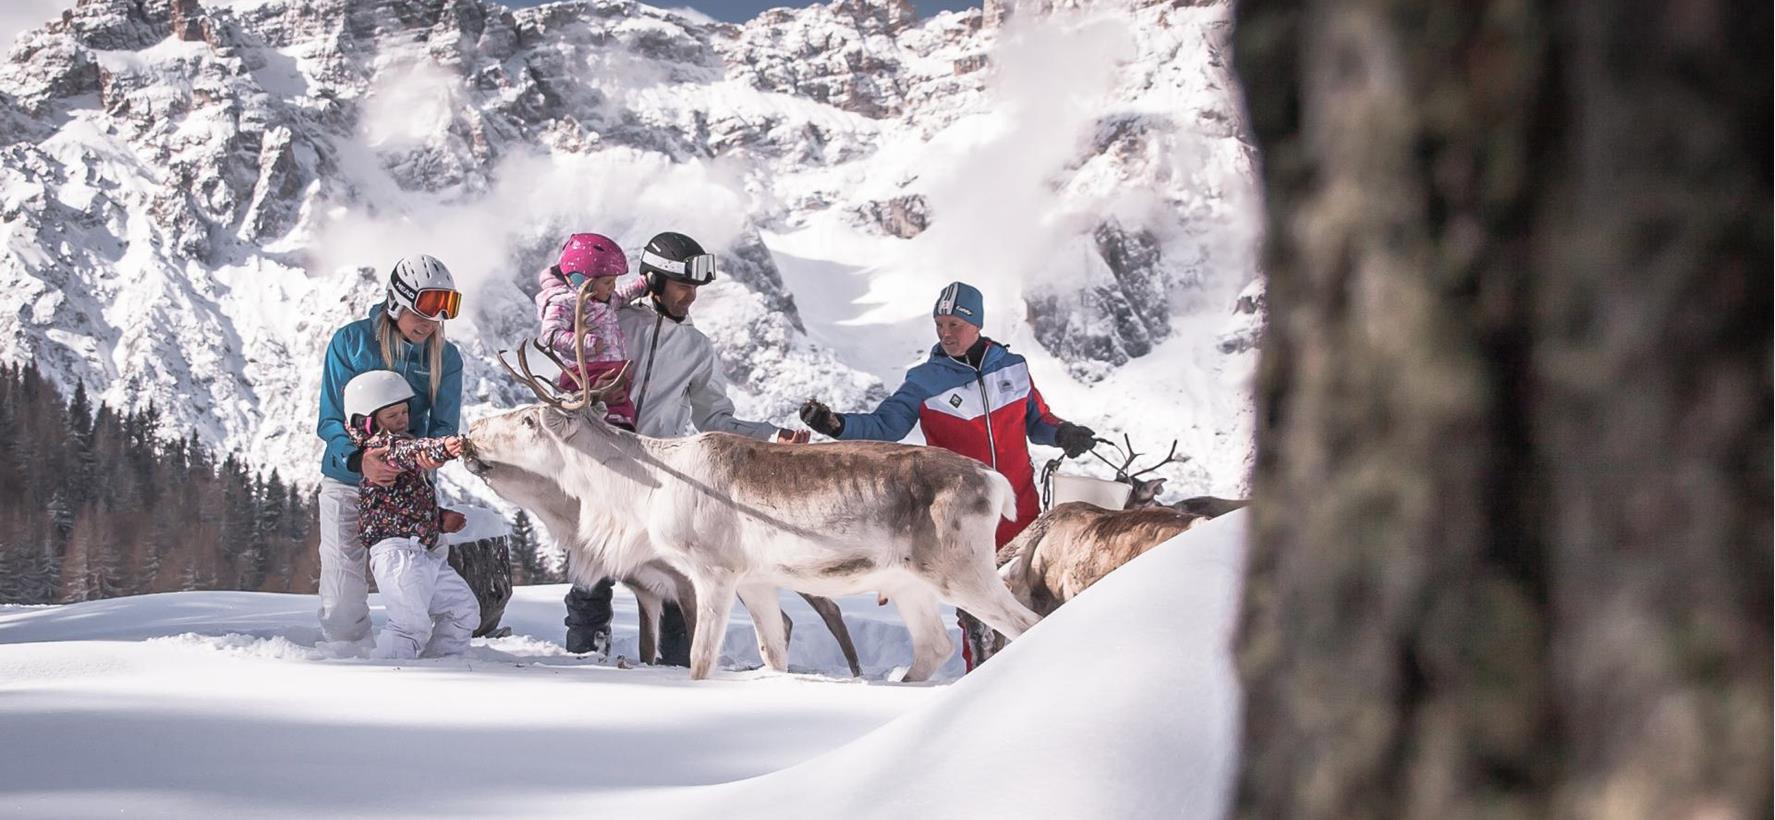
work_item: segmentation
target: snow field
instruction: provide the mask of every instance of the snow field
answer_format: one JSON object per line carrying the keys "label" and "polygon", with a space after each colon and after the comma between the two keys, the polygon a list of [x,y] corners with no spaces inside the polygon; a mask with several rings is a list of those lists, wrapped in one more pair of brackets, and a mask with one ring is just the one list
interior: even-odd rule
{"label": "snow field", "polygon": [[[868,674],[862,682],[836,676],[842,663],[810,609],[785,595],[785,608],[797,622],[790,674],[735,669],[756,662],[749,625],[737,610],[726,647],[729,669],[696,683],[678,668],[626,668],[565,654],[559,647],[562,587],[520,587],[505,619],[512,637],[477,641],[467,657],[396,664],[353,657],[353,648],[317,643],[313,596],[246,593],[173,593],[57,607],[0,607],[0,815],[37,817],[148,816],[519,816],[800,817],[1218,817],[1227,804],[1239,701],[1226,644],[1235,617],[1245,518],[1237,513],[1181,535],[1105,579],[972,675],[950,683],[907,685],[881,681],[890,666],[910,661],[908,639],[891,610],[866,597],[841,600]],[[633,652],[633,601],[618,594],[616,653]]]}

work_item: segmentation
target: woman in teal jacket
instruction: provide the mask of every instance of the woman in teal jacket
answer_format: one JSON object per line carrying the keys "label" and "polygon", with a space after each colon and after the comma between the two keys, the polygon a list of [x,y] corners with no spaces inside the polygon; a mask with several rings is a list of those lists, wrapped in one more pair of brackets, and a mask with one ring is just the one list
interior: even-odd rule
{"label": "woman in teal jacket", "polygon": [[445,339],[443,322],[458,315],[461,300],[448,269],[432,256],[418,255],[400,259],[391,274],[386,301],[375,306],[367,317],[338,329],[326,348],[316,434],[325,442],[318,502],[320,523],[320,620],[325,640],[358,642],[370,635],[366,547],[358,537],[358,482],[389,483],[397,473],[376,450],[360,452],[349,436],[343,406],[343,388],[354,376],[372,370],[391,370],[403,374],[416,395],[410,400],[410,430],[419,437],[457,435],[460,420],[462,359],[456,346]]}

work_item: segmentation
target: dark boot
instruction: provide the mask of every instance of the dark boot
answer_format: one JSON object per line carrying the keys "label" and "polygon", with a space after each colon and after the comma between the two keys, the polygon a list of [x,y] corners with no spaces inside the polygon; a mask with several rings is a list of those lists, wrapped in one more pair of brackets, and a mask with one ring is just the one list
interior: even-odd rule
{"label": "dark boot", "polygon": [[609,654],[612,613],[613,579],[605,578],[589,589],[574,585],[564,598],[567,613],[564,623],[568,627],[565,647],[570,653],[579,654],[595,653]]}
{"label": "dark boot", "polygon": [[686,667],[690,665],[691,638],[687,632],[682,613],[675,603],[667,602],[663,607],[660,629],[660,664]]}

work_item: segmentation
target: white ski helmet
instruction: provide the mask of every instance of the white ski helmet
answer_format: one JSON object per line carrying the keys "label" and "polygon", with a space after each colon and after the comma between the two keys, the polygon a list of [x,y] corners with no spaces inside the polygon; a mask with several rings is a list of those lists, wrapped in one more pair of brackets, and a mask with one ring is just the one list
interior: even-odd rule
{"label": "white ski helmet", "polygon": [[455,288],[452,274],[442,262],[428,254],[417,254],[404,257],[395,264],[388,284],[386,309],[390,318],[397,318],[403,308],[426,318],[435,320],[455,318],[460,306],[460,294]]}
{"label": "white ski helmet", "polygon": [[348,422],[354,422],[359,417],[370,417],[379,410],[392,405],[410,400],[416,394],[401,374],[388,370],[374,370],[362,373],[352,378],[344,388],[343,403]]}

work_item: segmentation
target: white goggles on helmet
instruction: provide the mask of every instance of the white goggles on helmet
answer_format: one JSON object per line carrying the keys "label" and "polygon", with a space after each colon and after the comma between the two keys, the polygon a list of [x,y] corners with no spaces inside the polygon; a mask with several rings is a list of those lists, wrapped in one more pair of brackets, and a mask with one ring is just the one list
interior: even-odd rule
{"label": "white goggles on helmet", "polygon": [[715,256],[711,254],[702,254],[689,257],[682,261],[669,259],[644,249],[641,258],[642,263],[665,272],[668,277],[695,285],[703,285],[712,282],[715,277]]}

